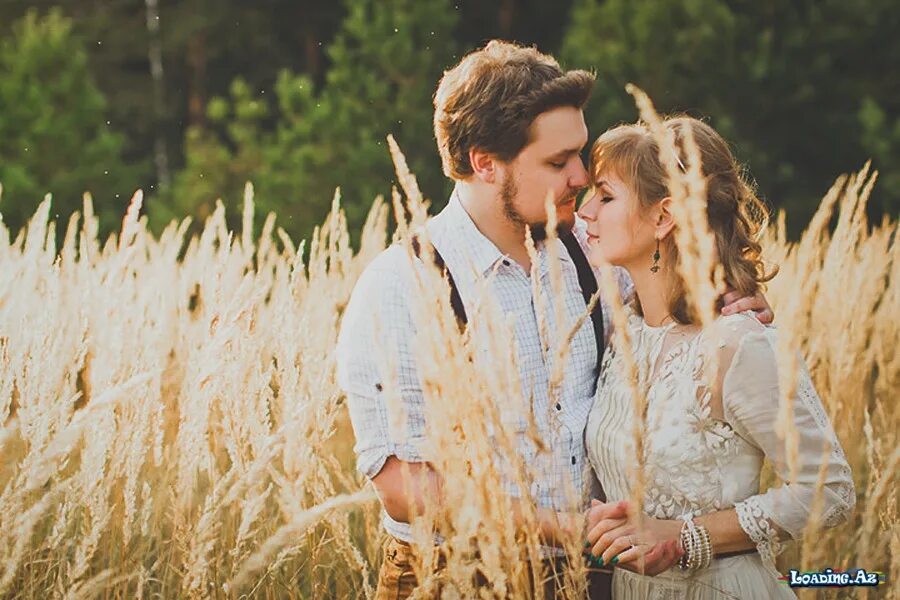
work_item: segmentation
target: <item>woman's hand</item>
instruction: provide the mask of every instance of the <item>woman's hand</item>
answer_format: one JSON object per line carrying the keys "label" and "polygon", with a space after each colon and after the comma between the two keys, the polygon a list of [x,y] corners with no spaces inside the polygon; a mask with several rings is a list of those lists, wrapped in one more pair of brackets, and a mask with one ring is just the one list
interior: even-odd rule
{"label": "woman's hand", "polygon": [[680,521],[656,519],[643,515],[638,526],[638,515],[629,509],[628,517],[624,519],[604,519],[592,524],[587,535],[593,557],[600,557],[600,564],[611,564],[649,575],[655,575],[669,569],[677,563],[683,553],[679,540],[682,523]]}

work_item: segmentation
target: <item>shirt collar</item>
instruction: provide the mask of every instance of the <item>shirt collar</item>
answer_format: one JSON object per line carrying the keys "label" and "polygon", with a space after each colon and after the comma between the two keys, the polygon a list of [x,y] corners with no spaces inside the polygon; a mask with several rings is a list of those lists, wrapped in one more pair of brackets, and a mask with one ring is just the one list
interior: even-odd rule
{"label": "shirt collar", "polygon": [[[431,235],[441,252],[445,253],[444,248],[451,245],[465,254],[467,261],[479,274],[486,276],[500,260],[511,260],[503,253],[478,228],[461,203],[457,190],[455,188],[445,208],[432,221]],[[556,239],[558,258],[564,262],[572,262],[569,253],[561,240]],[[546,242],[539,242],[536,249],[540,256],[544,251]],[[575,236],[579,233],[579,224],[583,228],[584,223],[577,223],[580,219],[576,216]],[[443,237],[452,238],[452,241]]]}
{"label": "shirt collar", "polygon": [[505,255],[479,230],[463,206],[455,188],[446,207],[432,221],[440,227],[432,231],[435,243],[444,246],[450,244],[440,244],[444,237],[453,238],[451,244],[465,254],[467,260],[477,273],[484,275],[488,274],[497,262],[504,259]]}

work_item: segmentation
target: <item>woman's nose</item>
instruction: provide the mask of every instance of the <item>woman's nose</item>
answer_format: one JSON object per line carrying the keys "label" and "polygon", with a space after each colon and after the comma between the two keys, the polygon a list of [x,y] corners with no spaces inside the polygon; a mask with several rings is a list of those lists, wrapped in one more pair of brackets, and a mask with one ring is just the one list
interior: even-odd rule
{"label": "woman's nose", "polygon": [[597,194],[591,194],[582,204],[578,212],[579,216],[586,221],[592,221],[596,220],[597,212],[597,208],[599,204],[597,200]]}

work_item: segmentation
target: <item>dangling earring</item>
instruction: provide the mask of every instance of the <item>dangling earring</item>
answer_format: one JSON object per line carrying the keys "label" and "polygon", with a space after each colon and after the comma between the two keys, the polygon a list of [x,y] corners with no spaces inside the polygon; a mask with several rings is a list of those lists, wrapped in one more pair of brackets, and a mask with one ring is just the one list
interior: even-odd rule
{"label": "dangling earring", "polygon": [[660,268],[659,265],[660,254],[659,250],[660,246],[660,241],[658,237],[656,240],[656,249],[653,258],[654,262],[650,270],[654,273],[658,272]]}

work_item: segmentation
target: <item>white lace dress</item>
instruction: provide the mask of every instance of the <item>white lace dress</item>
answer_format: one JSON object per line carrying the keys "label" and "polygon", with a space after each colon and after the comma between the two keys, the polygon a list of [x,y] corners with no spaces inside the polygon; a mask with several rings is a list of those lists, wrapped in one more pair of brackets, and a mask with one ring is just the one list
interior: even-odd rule
{"label": "white lace dress", "polygon": [[[642,318],[632,313],[628,319],[635,357],[647,391],[644,512],[657,519],[675,519],[735,508],[742,528],[757,546],[758,552],[713,560],[708,569],[688,574],[675,567],[653,578],[621,569],[614,570],[613,597],[617,599],[795,598],[787,584],[780,582],[773,562],[783,540],[800,537],[812,510],[822,459],[827,456],[822,502],[824,526],[833,526],[846,519],[856,502],[850,468],[801,359],[793,407],[799,447],[796,476],[792,480],[783,442],[775,432],[779,408],[779,386],[773,329],[764,328],[750,313],[723,317],[705,333],[686,331],[680,326],[649,327]],[[630,499],[635,465],[632,395],[621,354],[615,351],[616,339],[604,360],[598,392],[586,427],[586,442],[591,463],[610,501]],[[760,472],[765,456],[770,458],[781,480],[790,482],[759,494]],[[715,376],[704,375],[709,356],[719,356]]]}

